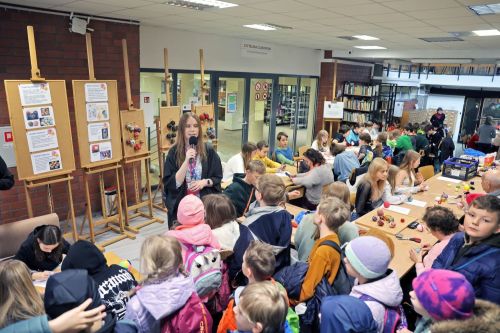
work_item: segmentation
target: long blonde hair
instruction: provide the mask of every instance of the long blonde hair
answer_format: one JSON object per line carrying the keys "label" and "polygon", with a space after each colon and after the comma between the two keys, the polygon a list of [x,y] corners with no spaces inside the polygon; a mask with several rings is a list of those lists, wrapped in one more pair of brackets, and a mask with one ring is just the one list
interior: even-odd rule
{"label": "long blonde hair", "polygon": [[409,182],[410,186],[414,186],[414,180],[416,179],[416,175],[413,167],[412,166],[414,162],[421,158],[420,154],[413,150],[408,150],[405,155],[399,167],[400,170],[405,170],[407,173],[409,178]]}
{"label": "long blonde hair", "polygon": [[391,187],[391,194],[394,194],[396,186],[396,177],[400,170],[398,166],[392,165],[390,165],[388,171],[388,175],[387,180],[389,183]]}
{"label": "long blonde hair", "polygon": [[28,267],[23,262],[16,260],[7,260],[0,263],[0,329],[17,322],[45,314],[42,298],[35,288],[32,281]]}
{"label": "long blonde hair", "polygon": [[[320,130],[317,134],[316,139],[318,146],[318,150],[323,151],[329,151],[330,149],[330,144],[329,133],[325,130]],[[327,139],[326,144],[323,144],[322,140],[325,136]]]}
{"label": "long blonde hair", "polygon": [[367,177],[364,178],[371,184],[371,200],[378,200],[381,196],[383,192],[385,184],[385,180],[377,180],[377,173],[382,170],[388,168],[388,163],[383,159],[379,157],[373,159],[369,166],[367,173]]}
{"label": "long blonde hair", "polygon": [[146,284],[149,282],[155,282],[159,280],[164,280],[180,271],[180,272],[184,273],[182,252],[181,246],[178,240],[171,236],[166,236],[154,235],[145,239],[141,247],[141,272],[145,277],[141,283]]}
{"label": "long blonde hair", "polygon": [[183,114],[180,118],[178,128],[176,142],[176,162],[178,167],[184,162],[186,155],[186,143],[185,130],[188,119],[192,118],[196,120],[198,127],[198,138],[196,150],[202,161],[206,160],[206,152],[205,145],[203,141],[203,136],[201,122],[199,118],[196,114],[189,112]]}

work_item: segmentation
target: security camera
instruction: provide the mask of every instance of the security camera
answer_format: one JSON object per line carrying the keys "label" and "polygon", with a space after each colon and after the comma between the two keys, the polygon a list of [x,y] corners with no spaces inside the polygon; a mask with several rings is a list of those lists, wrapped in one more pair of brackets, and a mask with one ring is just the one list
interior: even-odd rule
{"label": "security camera", "polygon": [[350,49],[348,52],[349,55],[353,53],[352,52]]}

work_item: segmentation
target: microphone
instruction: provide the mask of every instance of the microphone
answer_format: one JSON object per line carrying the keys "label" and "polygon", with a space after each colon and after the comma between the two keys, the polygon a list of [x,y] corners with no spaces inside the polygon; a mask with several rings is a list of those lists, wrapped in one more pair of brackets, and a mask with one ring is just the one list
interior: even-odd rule
{"label": "microphone", "polygon": [[[196,147],[198,142],[198,138],[194,136],[191,136],[189,139],[189,144],[191,148],[196,149]],[[189,162],[192,163],[194,162],[194,158],[190,158]]]}

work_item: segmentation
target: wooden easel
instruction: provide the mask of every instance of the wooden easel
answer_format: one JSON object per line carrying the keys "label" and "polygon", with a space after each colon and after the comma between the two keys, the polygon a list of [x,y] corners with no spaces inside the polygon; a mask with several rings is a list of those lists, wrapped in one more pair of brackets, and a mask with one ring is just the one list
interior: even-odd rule
{"label": "wooden easel", "polygon": [[[65,233],[65,237],[71,235],[74,240],[78,240],[71,187],[72,173],[75,168],[71,137],[71,131],[65,81],[61,80],[45,80],[41,75],[38,65],[33,27],[28,25],[27,29],[31,68],[31,80],[5,80],[5,86],[10,120],[14,135],[16,139],[14,143],[17,163],[18,177],[23,180],[28,214],[30,218],[34,217],[30,191],[38,187],[46,187],[49,209],[51,213],[55,213],[54,197],[52,191],[52,186],[57,183],[66,183],[67,188],[68,208],[67,219],[71,222],[72,232]],[[32,166],[32,153],[29,149],[23,109],[19,88],[20,84],[35,84],[37,83],[46,83],[50,88],[51,102],[49,106],[53,108],[53,116],[55,123],[52,128],[57,132],[57,147],[48,152],[52,153],[59,151],[59,168],[36,174]]]}
{"label": "wooden easel", "polygon": [[155,203],[156,195],[163,192],[163,170],[166,154],[173,144],[165,137],[168,131],[168,125],[172,120],[178,125],[181,113],[180,107],[176,106],[171,106],[170,91],[170,86],[172,79],[169,72],[168,63],[168,49],[164,48],[165,85],[166,97],[166,107],[160,107],[159,114],[155,121],[157,134],[158,157],[160,174],[159,183],[155,191],[153,198],[153,207],[163,211],[167,211],[163,204],[163,202],[160,204]]}
{"label": "wooden easel", "polygon": [[[205,141],[209,140],[209,139],[206,133],[208,128],[212,125],[215,129],[215,116],[214,105],[213,103],[206,105],[204,103],[205,95],[209,89],[206,84],[204,77],[204,53],[203,49],[199,49],[200,63],[200,87],[201,101],[201,105],[192,105],[192,112],[198,115],[205,113],[208,114],[211,119],[213,119],[214,122],[202,121],[202,131]],[[217,138],[211,139],[213,148],[217,151]],[[217,130],[216,133],[217,136]]]}
{"label": "wooden easel", "polygon": [[[329,134],[329,138],[333,138],[333,134],[338,132],[342,119],[326,118],[323,119],[323,124],[322,128],[326,130]],[[332,101],[336,101],[336,97],[337,91],[336,92],[337,70],[337,60],[334,61],[333,78],[332,97]],[[326,102],[326,98],[325,96],[325,100]]]}
{"label": "wooden easel", "polygon": [[[86,42],[89,76],[89,81],[73,81],[73,89],[75,108],[75,113],[77,121],[78,138],[80,150],[80,163],[84,173],[83,177],[86,203],[86,212],[80,228],[80,236],[86,239],[88,239],[103,251],[105,246],[115,243],[123,239],[128,238],[135,239],[135,234],[125,231],[121,202],[120,173],[122,154],[121,145],[117,133],[120,133],[118,98],[116,81],[99,81],[95,79],[94,70],[91,36],[88,32],[86,35]],[[110,124],[110,131],[112,138],[110,142],[112,146],[112,158],[108,160],[97,161],[91,162],[89,147],[91,144],[88,134],[87,127],[87,112],[86,107],[85,84],[99,83],[105,84],[108,97],[108,114],[109,119],[106,123]],[[106,206],[104,178],[104,172],[113,171],[115,176],[117,203],[117,213],[108,212]],[[89,184],[89,177],[92,175],[97,175],[99,180],[99,191],[103,218],[99,220],[94,220],[92,214],[92,205],[90,197]],[[106,241],[96,244],[95,236],[109,231],[117,232],[116,236]],[[86,219],[88,219],[89,231],[89,235],[81,235]],[[94,227],[105,226],[96,232]]]}
{"label": "wooden easel", "polygon": [[[128,146],[126,142],[126,128],[127,123],[132,122],[139,124],[141,128],[144,129],[144,116],[143,111],[134,107],[131,94],[127,44],[126,40],[122,39],[123,56],[128,110],[122,111],[120,113],[123,155],[121,174],[122,174],[123,190],[123,204],[125,215],[125,229],[138,233],[139,229],[155,222],[162,223],[165,221],[153,216],[153,203],[151,191],[150,170],[150,153],[147,147],[144,130],[142,130],[138,139],[144,141],[141,149],[136,151],[133,147]],[[135,204],[128,206],[127,191],[125,173],[125,166],[132,164],[135,199]],[[141,200],[142,191],[139,187],[140,167],[143,161],[146,175],[146,188],[147,200]],[[137,217],[146,217],[147,221],[131,226],[130,221]],[[140,212],[139,208],[148,207],[148,213]],[[139,168],[137,168],[137,162],[139,162]],[[133,211],[132,215],[129,211]]]}

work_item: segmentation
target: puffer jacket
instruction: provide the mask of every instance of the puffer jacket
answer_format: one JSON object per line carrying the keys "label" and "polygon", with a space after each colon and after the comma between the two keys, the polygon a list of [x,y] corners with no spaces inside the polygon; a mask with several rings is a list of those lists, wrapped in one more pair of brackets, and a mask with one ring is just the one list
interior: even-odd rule
{"label": "puffer jacket", "polygon": [[173,314],[184,306],[195,290],[193,279],[180,273],[159,283],[155,283],[147,284],[138,289],[135,296],[128,302],[125,318],[134,321],[138,328],[138,332],[143,333],[159,333],[161,329],[161,319]]}
{"label": "puffer jacket", "polygon": [[366,295],[378,300],[378,302],[372,301],[364,301],[367,305],[372,313],[373,317],[377,323],[378,328],[378,332],[382,332],[384,323],[385,307],[381,304],[383,304],[389,307],[395,307],[400,305],[403,298],[403,294],[397,274],[393,271],[389,270],[385,276],[375,281],[362,284],[357,284],[357,279],[350,295],[360,299],[362,295]]}
{"label": "puffer jacket", "polygon": [[484,333],[495,333],[500,332],[500,306],[490,302],[482,300],[476,300],[473,312],[475,313],[472,317],[465,320],[451,320],[436,322],[431,325],[430,330],[433,333],[475,333],[479,332]]}
{"label": "puffer jacket", "polygon": [[434,262],[431,268],[442,269],[446,269],[456,271],[464,275],[474,288],[476,298],[477,298],[500,304],[500,233],[495,234],[487,239],[475,244],[469,244],[468,236],[465,233],[461,232],[453,236],[446,247]]}

